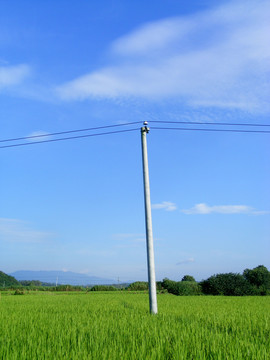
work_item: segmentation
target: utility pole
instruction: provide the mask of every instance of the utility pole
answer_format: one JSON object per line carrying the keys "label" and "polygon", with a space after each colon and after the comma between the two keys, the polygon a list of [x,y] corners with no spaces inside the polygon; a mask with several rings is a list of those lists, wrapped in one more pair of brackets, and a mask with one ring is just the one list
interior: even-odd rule
{"label": "utility pole", "polygon": [[148,275],[149,293],[149,297],[150,313],[157,314],[158,310],[157,307],[156,284],[155,274],[154,253],[153,241],[151,209],[150,192],[149,175],[148,166],[147,143],[146,138],[146,134],[149,132],[148,123],[144,121],[144,125],[141,129],[142,156],[143,164],[144,193],[145,207],[145,219],[146,231],[147,253]]}

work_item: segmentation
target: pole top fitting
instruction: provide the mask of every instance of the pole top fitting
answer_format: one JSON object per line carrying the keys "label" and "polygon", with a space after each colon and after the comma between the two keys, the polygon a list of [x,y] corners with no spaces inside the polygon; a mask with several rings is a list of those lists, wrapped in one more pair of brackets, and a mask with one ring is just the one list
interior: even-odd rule
{"label": "pole top fitting", "polygon": [[144,121],[143,125],[144,125],[141,129],[142,133],[143,132],[149,133],[150,129],[147,125],[148,125],[148,122],[146,121]]}

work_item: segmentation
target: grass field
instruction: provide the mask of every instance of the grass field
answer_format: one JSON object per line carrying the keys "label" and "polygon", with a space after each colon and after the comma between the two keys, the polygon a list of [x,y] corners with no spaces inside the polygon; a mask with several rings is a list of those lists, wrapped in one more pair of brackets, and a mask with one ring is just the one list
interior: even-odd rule
{"label": "grass field", "polygon": [[101,293],[96,292],[63,294],[44,292],[35,293],[19,296],[3,294],[0,299],[0,359],[16,359],[20,360],[43,359],[118,359],[178,359],[232,359],[243,360],[252,359],[257,360],[270,359],[270,297],[214,297],[210,296],[192,297],[180,297],[162,294],[158,295],[159,315],[149,315],[147,294],[131,294],[127,292]]}

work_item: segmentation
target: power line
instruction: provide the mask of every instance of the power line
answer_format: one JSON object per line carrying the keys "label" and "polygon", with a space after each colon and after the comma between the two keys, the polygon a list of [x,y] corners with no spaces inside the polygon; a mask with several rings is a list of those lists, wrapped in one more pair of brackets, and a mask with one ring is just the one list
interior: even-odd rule
{"label": "power line", "polygon": [[90,137],[106,135],[128,132],[135,131],[139,130],[139,128],[135,128],[133,129],[120,130],[116,131],[106,132],[94,134],[90,134],[77,136],[62,138],[52,139],[40,141],[33,142],[23,143],[8,145],[0,146],[0,149],[7,148],[23,146],[30,145],[45,143],[61,141],[75,139]]}
{"label": "power line", "polygon": [[[127,126],[137,124],[142,122],[137,120],[136,122],[132,122],[120,124],[109,125],[96,127],[88,128],[77,129],[64,131],[45,134],[27,136],[14,138],[4,139],[0,140],[0,143],[7,142],[22,140],[26,140],[30,139],[46,137],[71,133],[90,131],[116,127]],[[162,121],[152,120],[149,122],[153,123],[176,124],[196,125],[229,126],[238,126],[269,127],[270,124],[265,124],[243,123],[223,123],[217,122],[213,123],[207,122],[182,121]],[[193,129],[199,131],[205,131],[205,129]],[[185,128],[178,128],[181,130],[185,130]],[[240,130],[236,132],[246,132],[244,131]],[[215,131],[210,129],[209,129],[209,131]],[[255,132],[261,132],[259,131],[252,131]],[[216,131],[221,131],[220,129]]]}
{"label": "power line", "polygon": [[[45,134],[27,136],[14,138],[4,139],[0,140],[0,142],[8,142],[22,140],[29,140],[27,139],[46,137],[71,133],[90,131],[103,129],[108,128],[112,128],[116,127],[127,126],[137,124],[142,122],[140,121],[135,121],[137,122],[132,122],[120,124],[109,125],[96,127],[88,128],[77,129],[64,131]],[[225,123],[217,122],[213,123],[207,122],[183,121],[162,121],[152,120],[148,122],[155,123],[159,123],[170,124],[168,123],[176,124],[197,125],[228,126],[243,126],[264,127],[270,127],[270,124],[266,124],[244,123]]]}
{"label": "power line", "polygon": [[223,129],[217,129],[193,128],[182,128],[164,127],[151,127],[151,129],[158,130],[172,130],[191,131],[196,131],[215,132],[229,132],[248,133],[270,133],[270,131],[260,130],[247,130]]}
{"label": "power line", "polygon": [[[22,143],[0,146],[0,149],[7,148],[38,144],[45,143],[61,141],[75,139],[98,136],[114,134],[119,133],[129,132],[139,130],[139,128],[130,129],[114,131],[99,133],[83,135],[60,138],[38,141]],[[200,128],[164,127],[155,127],[155,126],[150,129],[159,130],[187,131],[219,132],[224,132],[247,133],[270,133],[270,131],[264,130],[252,130],[230,129],[222,129],[204,128]],[[80,129],[61,132],[39,135],[10,139],[0,140],[0,142],[4,142],[21,140],[25,140],[33,138],[37,138],[47,136],[59,135],[83,131],[87,131],[101,129],[134,124],[141,123],[140,121],[136,122],[121,124],[111,125],[99,127],[84,129]],[[244,124],[247,126],[256,126],[258,125],[252,124]],[[169,123],[186,123],[184,122],[166,122]],[[232,124],[227,123],[227,125],[241,125],[239,124]],[[198,124],[194,122],[192,123],[188,122],[188,124]],[[266,125],[260,124],[260,126],[270,126],[270,125]],[[210,125],[223,124],[221,123],[216,123]],[[161,122],[159,121],[151,121],[154,122]],[[209,122],[205,124],[210,124]],[[166,123],[165,121],[162,123]]]}
{"label": "power line", "polygon": [[65,131],[52,133],[36,135],[29,136],[23,137],[13,138],[0,140],[0,142],[8,142],[21,140],[25,140],[35,138],[45,137],[57,135],[61,135],[71,133],[81,132],[88,131],[98,130],[108,128],[110,128],[124,126],[137,124],[142,122],[140,121],[135,121],[137,122],[132,122],[128,123],[118,124],[89,128],[78,129]]}
{"label": "power line", "polygon": [[211,122],[203,122],[185,121],[159,121],[151,120],[148,122],[155,123],[170,123],[179,124],[183,124],[194,125],[192,124],[201,125],[209,125],[216,126],[214,125],[229,126],[241,126],[266,127],[270,127],[270,124],[264,124],[246,123],[229,123],[215,122],[209,123]]}

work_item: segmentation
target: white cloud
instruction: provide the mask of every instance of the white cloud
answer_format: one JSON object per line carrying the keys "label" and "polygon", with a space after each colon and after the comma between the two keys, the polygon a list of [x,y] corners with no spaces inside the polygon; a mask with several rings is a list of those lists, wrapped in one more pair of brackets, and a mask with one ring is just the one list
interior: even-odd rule
{"label": "white cloud", "polygon": [[172,202],[164,201],[162,203],[156,204],[152,204],[152,209],[162,209],[166,211],[175,211],[177,208],[176,204]]}
{"label": "white cloud", "polygon": [[0,218],[0,240],[2,241],[18,243],[39,243],[45,240],[52,235],[48,233],[32,229],[26,222],[20,220],[14,219]]}
{"label": "white cloud", "polygon": [[221,205],[209,206],[205,203],[196,204],[196,205],[190,209],[182,210],[185,214],[209,214],[213,213],[228,214],[252,214],[257,215],[269,213],[266,211],[258,211],[253,208],[249,206],[243,205]]}
{"label": "white cloud", "polygon": [[91,256],[94,258],[111,258],[116,256],[117,254],[117,253],[114,249],[102,250],[96,250],[92,248],[80,248],[75,251],[75,253],[81,257],[87,257]]}
{"label": "white cloud", "polygon": [[112,49],[115,53],[125,55],[136,55],[149,54],[149,52],[156,51],[168,46],[171,42],[179,40],[179,37],[182,37],[192,30],[192,25],[189,21],[185,21],[182,17],[181,20],[177,17],[173,18],[170,18],[151,23],[145,24],[140,28],[131,33],[116,40],[112,45]]}
{"label": "white cloud", "polygon": [[23,65],[9,66],[1,66],[0,69],[0,89],[5,88],[12,86],[17,85],[21,83],[28,77],[30,73],[30,69],[29,66],[22,64]]}
{"label": "white cloud", "polygon": [[113,234],[112,237],[117,240],[120,241],[124,242],[128,244],[133,243],[138,243],[145,242],[145,234],[141,233],[120,233],[116,234]]}
{"label": "white cloud", "polygon": [[175,265],[182,265],[191,263],[195,261],[195,259],[193,258],[187,258],[189,259],[182,260]]}
{"label": "white cloud", "polygon": [[43,141],[46,140],[50,139],[49,133],[48,133],[44,131],[36,131],[31,133],[26,137],[32,137],[28,139],[28,141],[35,142]]}
{"label": "white cloud", "polygon": [[[113,239],[117,240],[117,245],[116,243],[115,248],[119,249],[120,248],[137,248],[137,247],[141,248],[141,246],[145,246],[146,242],[146,234],[144,233],[117,233],[119,234],[114,234],[112,235]],[[154,243],[162,241],[162,239],[160,238],[154,237],[153,239]]]}
{"label": "white cloud", "polygon": [[116,57],[114,66],[107,66],[80,77],[57,88],[58,95],[63,99],[112,98],[110,99],[137,97],[151,100],[172,99],[191,105],[209,106],[234,108],[253,111],[269,111],[269,68],[270,50],[269,44],[270,24],[268,20],[269,2],[249,0],[230,2],[215,9],[187,16],[164,19],[144,25],[140,28],[118,39],[111,45],[112,53]]}
{"label": "white cloud", "polygon": [[140,237],[144,236],[144,234],[128,233],[117,233],[112,235],[113,237],[114,238],[118,240],[124,240],[133,239],[135,237]]}

